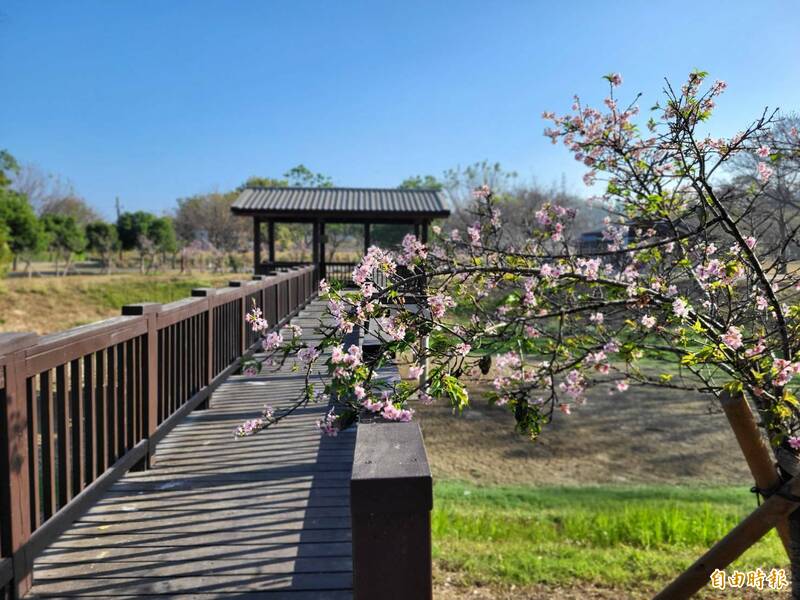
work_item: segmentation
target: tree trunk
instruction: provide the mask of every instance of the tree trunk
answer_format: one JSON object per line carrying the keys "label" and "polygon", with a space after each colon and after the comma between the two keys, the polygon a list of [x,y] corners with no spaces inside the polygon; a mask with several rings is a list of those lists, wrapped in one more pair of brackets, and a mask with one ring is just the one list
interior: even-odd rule
{"label": "tree trunk", "polygon": [[15,273],[17,271],[18,257],[16,253],[14,253],[12,263],[12,269]]}

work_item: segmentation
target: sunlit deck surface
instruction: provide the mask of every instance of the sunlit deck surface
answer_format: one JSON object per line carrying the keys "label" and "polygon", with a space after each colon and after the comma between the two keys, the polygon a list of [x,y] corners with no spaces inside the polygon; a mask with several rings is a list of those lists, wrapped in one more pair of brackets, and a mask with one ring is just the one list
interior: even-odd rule
{"label": "sunlit deck surface", "polygon": [[[234,439],[233,429],[245,419],[257,416],[266,403],[277,409],[287,407],[303,388],[304,377],[287,366],[280,371],[254,377],[232,376],[213,393],[209,409],[192,413],[158,445],[156,466],[149,471],[128,473],[35,562],[33,597],[174,598],[275,598],[323,600],[351,598],[352,575],[349,483],[355,439],[354,431],[345,432],[334,438],[321,438],[313,425],[328,408],[318,404],[299,410],[277,427],[250,438]],[[311,338],[324,305],[315,301],[291,321],[304,328],[304,336]]]}

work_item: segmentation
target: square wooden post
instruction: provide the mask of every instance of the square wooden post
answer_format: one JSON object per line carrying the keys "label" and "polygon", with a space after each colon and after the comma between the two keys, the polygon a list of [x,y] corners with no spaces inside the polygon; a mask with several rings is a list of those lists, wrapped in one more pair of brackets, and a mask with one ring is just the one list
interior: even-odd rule
{"label": "square wooden post", "polygon": [[[144,403],[142,419],[144,426],[144,437],[149,440],[155,432],[158,426],[158,367],[159,363],[158,332],[157,316],[163,306],[159,303],[138,303],[122,306],[122,314],[126,316],[142,315],[146,317],[147,321],[146,350],[146,357],[143,364],[144,368],[143,378],[146,397]],[[144,469],[152,467],[151,459],[155,452],[155,445],[148,445],[148,452],[142,464],[135,466],[134,470]]]}
{"label": "square wooden post", "polygon": [[12,559],[14,578],[11,584],[13,597],[21,597],[28,592],[32,584],[32,574],[33,556],[27,547],[31,536],[30,468],[28,450],[28,420],[25,351],[37,343],[38,335],[31,333],[0,334],[0,374],[4,378],[5,406],[0,406],[0,455],[2,459],[2,471],[7,479],[0,484],[0,516],[3,534],[2,545],[4,554]]}
{"label": "square wooden post", "polygon": [[353,558],[353,590],[355,600],[379,599],[386,600],[431,600],[432,594],[431,530],[432,480],[420,428],[417,423],[364,423],[359,423],[350,485]]}
{"label": "square wooden post", "polygon": [[[215,343],[214,318],[214,297],[216,293],[216,288],[197,288],[192,290],[191,295],[194,297],[203,297],[207,299],[206,314],[206,329],[207,333],[206,340],[206,364],[207,368],[205,386],[209,385],[213,382],[216,372],[214,361],[214,347]],[[196,408],[201,409],[208,408],[208,398]]]}
{"label": "square wooden post", "polygon": [[370,223],[364,223],[364,255],[366,255],[371,244],[371,227]]}

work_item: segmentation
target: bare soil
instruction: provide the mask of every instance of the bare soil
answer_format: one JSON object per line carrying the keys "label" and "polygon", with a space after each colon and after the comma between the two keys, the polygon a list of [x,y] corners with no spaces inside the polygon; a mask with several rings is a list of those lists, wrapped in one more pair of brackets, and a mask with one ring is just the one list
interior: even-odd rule
{"label": "bare soil", "polygon": [[[579,585],[571,588],[545,586],[521,587],[510,586],[501,588],[493,586],[481,587],[468,587],[447,583],[438,583],[434,589],[434,597],[438,600],[624,600],[642,600],[652,598],[654,590],[616,589],[606,589],[590,585]],[[717,591],[719,590],[704,591],[694,596],[699,600],[721,600],[725,599],[750,600],[788,600],[791,596],[788,591],[780,592],[771,590],[744,589]]]}
{"label": "bare soil", "polygon": [[448,405],[415,406],[422,427],[434,477],[488,484],[553,485],[663,483],[712,485],[751,484],[752,478],[727,422],[713,398],[681,391],[632,386],[627,392],[609,395],[607,387],[594,389],[585,405],[574,408],[570,416],[557,412],[536,441],[515,432],[513,416],[503,407],[491,406],[479,396],[485,383],[477,383],[471,388],[472,407],[456,416]]}

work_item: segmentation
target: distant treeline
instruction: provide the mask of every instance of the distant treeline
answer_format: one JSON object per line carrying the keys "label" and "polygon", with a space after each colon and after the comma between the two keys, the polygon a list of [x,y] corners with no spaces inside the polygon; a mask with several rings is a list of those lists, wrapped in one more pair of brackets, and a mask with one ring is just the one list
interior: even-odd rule
{"label": "distant treeline", "polygon": [[[78,258],[92,258],[108,273],[115,267],[136,265],[142,272],[179,264],[181,269],[198,264],[216,270],[240,270],[244,265],[244,255],[252,250],[252,225],[250,220],[233,216],[229,206],[246,186],[298,187],[333,187],[332,178],[299,165],[286,172],[281,178],[252,177],[232,191],[200,194],[177,199],[175,209],[168,214],[158,215],[145,211],[119,212],[114,222],[107,222],[65,181],[32,165],[21,165],[7,150],[0,152],[0,274],[9,268],[31,272],[33,263],[45,258],[55,263],[55,274],[68,273]],[[454,209],[453,216],[444,228],[461,227],[470,222],[466,210],[472,189],[485,183],[493,187],[502,201],[526,209],[524,213],[530,214],[544,202],[554,200],[573,205],[581,204],[582,200],[555,188],[545,190],[536,185],[519,183],[516,173],[504,170],[499,164],[483,161],[463,168],[459,167],[444,172],[442,176],[420,175],[407,178],[397,187],[409,189],[430,188],[447,191]],[[276,247],[286,260],[303,260],[310,256],[310,234],[303,225],[279,224],[276,228]],[[337,254],[351,258],[359,252],[361,230],[358,226],[338,225],[329,232],[329,261]]]}

